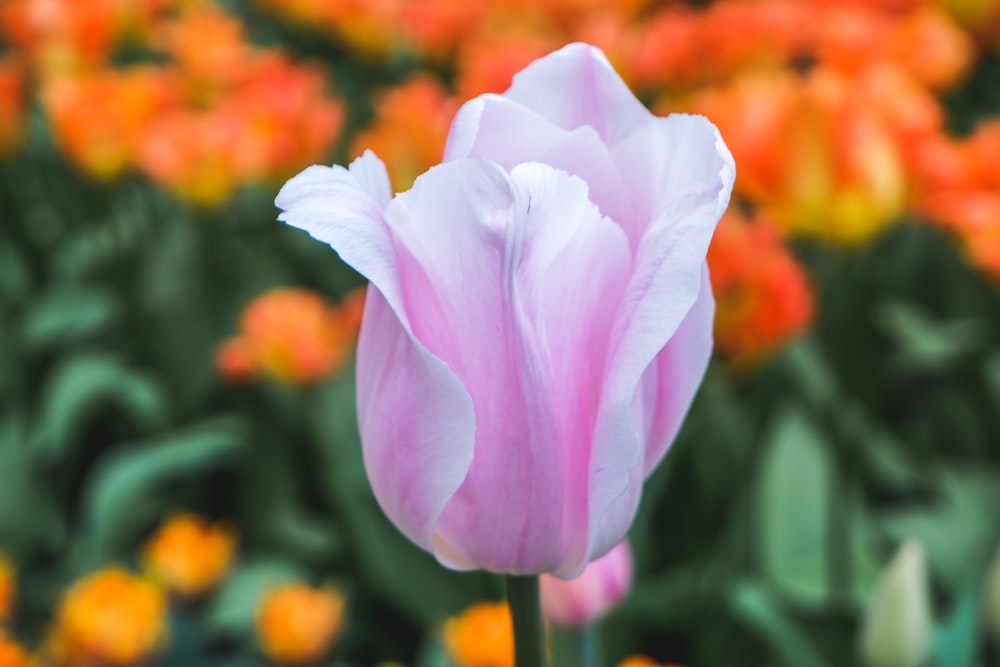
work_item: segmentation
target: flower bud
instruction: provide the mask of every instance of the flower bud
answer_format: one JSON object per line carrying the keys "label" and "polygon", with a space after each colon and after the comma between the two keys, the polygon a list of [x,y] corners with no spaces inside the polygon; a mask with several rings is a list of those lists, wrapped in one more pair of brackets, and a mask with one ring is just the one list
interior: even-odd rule
{"label": "flower bud", "polygon": [[915,540],[909,540],[900,547],[892,561],[883,573],[867,608],[862,628],[861,650],[865,663],[873,667],[918,667],[924,663],[930,651],[933,623],[924,552],[921,543]]}
{"label": "flower bud", "polygon": [[627,541],[622,541],[605,555],[591,562],[578,577],[568,580],[560,579],[551,575],[540,575],[541,604],[545,618],[553,624],[567,626],[577,626],[593,622],[602,616],[628,592],[632,578],[632,554]]}

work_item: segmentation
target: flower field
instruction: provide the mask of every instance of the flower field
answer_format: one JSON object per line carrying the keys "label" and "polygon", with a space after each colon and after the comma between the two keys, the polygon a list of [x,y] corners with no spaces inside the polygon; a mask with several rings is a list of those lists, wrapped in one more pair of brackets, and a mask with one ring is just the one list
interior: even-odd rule
{"label": "flower field", "polygon": [[[515,667],[503,573],[575,575],[593,557],[579,580],[540,579],[553,666],[988,667],[1000,662],[1000,1],[971,0],[0,0],[0,667],[309,667]],[[553,456],[552,473],[528,465],[549,398],[510,368],[533,366],[496,331],[509,322],[479,290],[495,258],[464,237],[464,212],[490,230],[495,192],[526,202],[525,235],[536,217],[578,232],[550,257],[525,252],[523,264],[550,262],[524,293],[542,305],[537,316],[571,403],[599,406],[562,415],[547,437],[598,441],[585,462]],[[670,353],[658,375],[638,368],[623,410],[643,459],[600,429],[623,351],[608,341],[686,288],[693,293],[651,354]],[[691,219],[728,197],[728,208],[700,247],[680,222],[649,282],[670,292],[654,299],[642,268],[662,229],[628,227],[637,212]],[[675,133],[666,144],[623,139],[626,88]],[[471,423],[475,448],[426,531],[425,488],[456,472],[457,435]],[[385,226],[393,279],[365,257],[371,219]],[[635,501],[618,533],[581,512],[616,517],[618,496]],[[515,104],[550,111],[545,124],[502,120]],[[631,465],[621,489],[593,491],[595,476]],[[481,504],[495,502],[494,513],[525,522],[517,543]],[[580,80],[543,73],[579,55]],[[521,392],[538,400],[520,401],[528,426],[508,417]],[[424,456],[445,466],[414,482]],[[388,191],[381,206],[376,157],[385,165]],[[320,173],[333,180],[327,200],[315,193]],[[575,85],[590,93],[582,103],[563,94]],[[562,272],[574,252],[587,271]],[[349,165],[349,170],[303,171],[311,165]],[[535,557],[539,533],[555,546]]]}

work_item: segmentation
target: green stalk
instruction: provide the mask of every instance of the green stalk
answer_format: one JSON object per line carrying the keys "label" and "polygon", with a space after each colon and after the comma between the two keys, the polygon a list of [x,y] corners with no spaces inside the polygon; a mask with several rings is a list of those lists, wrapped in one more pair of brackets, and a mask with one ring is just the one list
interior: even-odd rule
{"label": "green stalk", "polygon": [[507,576],[507,595],[513,622],[515,645],[515,667],[547,667],[544,625],[541,612],[539,592],[539,581],[537,576]]}

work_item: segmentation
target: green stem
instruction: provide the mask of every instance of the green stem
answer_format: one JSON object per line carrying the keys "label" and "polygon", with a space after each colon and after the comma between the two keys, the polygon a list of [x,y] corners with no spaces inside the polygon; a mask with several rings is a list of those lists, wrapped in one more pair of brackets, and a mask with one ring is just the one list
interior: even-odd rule
{"label": "green stem", "polygon": [[539,592],[539,581],[537,576],[507,576],[507,594],[513,622],[515,645],[515,667],[547,667],[544,628],[541,612]]}

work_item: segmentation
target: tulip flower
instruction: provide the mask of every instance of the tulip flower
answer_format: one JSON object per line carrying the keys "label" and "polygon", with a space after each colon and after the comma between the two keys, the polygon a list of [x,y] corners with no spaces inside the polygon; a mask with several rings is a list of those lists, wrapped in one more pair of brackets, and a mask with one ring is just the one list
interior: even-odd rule
{"label": "tulip flower", "polygon": [[418,178],[411,189],[392,198],[385,166],[368,151],[346,168],[310,167],[287,183],[277,197],[280,219],[327,243],[370,282],[357,355],[358,415],[367,474],[380,505],[401,531],[446,566],[523,575],[546,573],[572,578],[623,539],[637,511],[643,482],[667,451],[699,386],[711,353],[714,304],[704,256],[716,224],[728,204],[736,167],[716,128],[702,116],[654,117],[633,95],[598,48],[574,43],[527,66],[503,95],[486,94],[463,105],[452,125],[443,162]]}
{"label": "tulip flower", "polygon": [[623,541],[602,557],[591,562],[577,578],[566,580],[544,574],[540,579],[540,589],[542,612],[546,619],[554,624],[564,626],[581,626],[597,620],[625,596],[631,586],[632,576],[632,553],[627,541]]}

